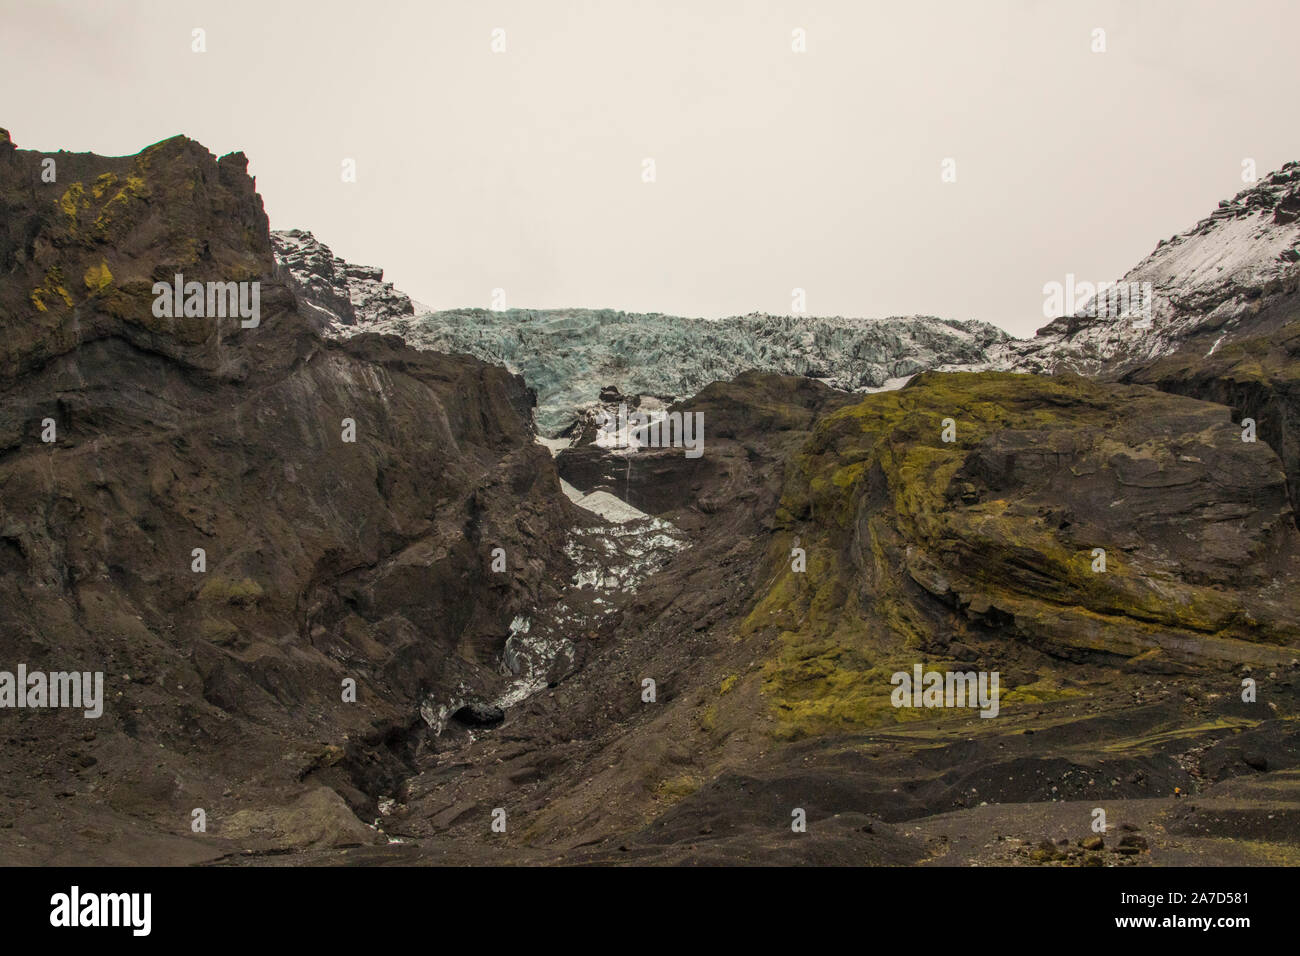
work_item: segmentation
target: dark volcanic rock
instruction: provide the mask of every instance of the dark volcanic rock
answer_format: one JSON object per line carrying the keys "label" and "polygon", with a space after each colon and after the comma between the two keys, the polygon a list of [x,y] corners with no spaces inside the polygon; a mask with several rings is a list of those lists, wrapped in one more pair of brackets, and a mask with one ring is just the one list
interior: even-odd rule
{"label": "dark volcanic rock", "polygon": [[[168,832],[188,833],[190,808],[205,807],[213,834],[238,810],[290,805],[314,776],[328,777],[357,809],[400,779],[420,739],[418,709],[426,696],[501,689],[498,659],[515,609],[544,599],[566,572],[562,530],[570,515],[548,453],[532,441],[530,395],[519,378],[470,358],[414,352],[394,337],[360,336],[343,343],[323,340],[275,274],[266,217],[239,153],[218,159],[179,136],[126,158],[56,153],[58,183],[40,182],[41,152],[0,153],[0,559],[0,669],[103,671],[106,703],[99,721],[64,712],[0,710],[11,780],[5,799],[42,817],[56,792],[71,791],[76,819],[146,817]],[[192,281],[260,281],[261,324],[245,329],[238,318],[157,318],[151,288],[177,273]],[[491,548],[505,549],[507,572],[491,572]],[[56,442],[41,441],[46,418],[56,423]],[[193,571],[195,548],[205,551],[206,570]],[[356,684],[356,704],[345,699],[346,680]]]}
{"label": "dark volcanic rock", "polygon": [[1235,421],[1255,420],[1257,438],[1274,448],[1284,463],[1293,510],[1300,499],[1300,272],[1293,272],[1253,303],[1251,313],[1229,333],[1191,338],[1174,353],[1124,372],[1123,380],[1154,385],[1163,390],[1215,402],[1231,407]]}
{"label": "dark volcanic rock", "polygon": [[[689,400],[669,405],[666,411],[703,416],[703,449],[699,458],[687,457],[681,447],[639,448],[629,453],[612,452],[595,444],[596,428],[592,421],[584,421],[574,438],[574,444],[558,453],[557,462],[560,476],[583,492],[605,490],[654,515],[691,507],[710,514],[722,507],[717,497],[738,473],[753,471],[753,466],[740,467],[733,461],[738,445],[772,445],[808,430],[819,416],[853,401],[852,397],[813,380],[753,371],[740,374],[733,381],[712,383]],[[628,403],[629,412],[640,406],[634,399]],[[738,489],[737,494],[753,494],[746,489]]]}

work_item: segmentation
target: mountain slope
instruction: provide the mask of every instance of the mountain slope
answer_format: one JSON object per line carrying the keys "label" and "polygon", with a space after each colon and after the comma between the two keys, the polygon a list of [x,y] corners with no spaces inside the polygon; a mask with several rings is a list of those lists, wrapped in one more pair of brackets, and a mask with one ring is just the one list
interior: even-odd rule
{"label": "mountain slope", "polygon": [[1099,298],[1085,298],[1072,313],[1053,320],[1029,340],[1014,340],[989,324],[918,317],[875,320],[755,315],[714,321],[603,310],[459,310],[414,314],[408,298],[379,281],[382,271],[345,264],[304,232],[275,233],[279,266],[303,299],[319,307],[333,332],[347,335],[365,327],[398,334],[419,348],[470,354],[520,373],[539,394],[538,426],[547,437],[561,434],[596,403],[601,389],[668,400],[684,398],[710,383],[753,370],[812,377],[849,392],[900,386],[910,376],[927,369],[1068,372],[1112,377],[1185,349],[1206,352],[1252,335],[1252,320],[1265,300],[1296,283],[1300,265],[1300,163],[1289,163],[1221,205],[1210,217],[1166,241],[1120,280],[1120,285],[1151,289],[1149,308],[1140,308],[1137,297],[1122,314],[1089,315]]}
{"label": "mountain slope", "polygon": [[[708,387],[678,408],[702,411],[716,439],[700,461],[670,449],[644,449],[628,456],[580,445],[559,454],[621,459],[619,468],[587,468],[597,484],[641,501],[688,534],[692,546],[615,607],[602,630],[588,637],[582,669],[507,713],[498,731],[458,739],[422,759],[391,822],[412,840],[408,862],[792,863],[1039,862],[1029,854],[1045,836],[1069,839],[1074,863],[1128,865],[1184,853],[1224,860],[1225,837],[1250,831],[1260,852],[1293,854],[1294,797],[1281,777],[1300,764],[1296,582],[1300,556],[1280,463],[1266,446],[1241,442],[1227,409],[1145,388],[1025,375],[928,372],[899,391],[851,397],[807,380],[754,373]],[[921,711],[892,707],[892,673],[927,668],[1001,674],[1002,692],[996,720],[960,709]],[[1150,853],[1084,852],[1079,846],[1097,806],[1150,834]],[[1217,825],[1211,839],[1173,818],[1176,789],[1233,809],[1235,826]],[[509,814],[509,831],[485,841],[482,829],[496,806]],[[1233,781],[1245,775],[1258,787],[1259,803],[1236,800]],[[1258,677],[1260,703],[1240,700],[1241,679]],[[789,830],[794,808],[807,812],[807,835]],[[943,418],[956,419],[957,442],[942,441]],[[1106,548],[1106,570],[1093,571],[1094,547]]]}
{"label": "mountain slope", "polygon": [[1038,331],[1032,340],[1012,344],[1005,365],[1016,370],[1047,372],[1065,371],[1111,375],[1184,349],[1210,351],[1252,334],[1252,321],[1263,300],[1296,281],[1300,256],[1300,164],[1292,161],[1234,197],[1189,230],[1160,243],[1152,253],[1118,281],[1125,284],[1149,283],[1154,297],[1149,315],[1087,316],[1091,302],[1079,302],[1078,315],[1063,316]]}

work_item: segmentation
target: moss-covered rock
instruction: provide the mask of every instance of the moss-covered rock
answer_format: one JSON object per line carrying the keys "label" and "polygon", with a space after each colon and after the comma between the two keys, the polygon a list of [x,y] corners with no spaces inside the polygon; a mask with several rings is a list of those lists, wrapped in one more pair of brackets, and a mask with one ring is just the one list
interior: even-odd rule
{"label": "moss-covered rock", "polygon": [[[889,705],[890,674],[923,659],[944,660],[952,642],[972,633],[1046,650],[1124,660],[1157,649],[1174,661],[1215,666],[1247,661],[1280,662],[1294,656],[1296,597],[1278,581],[1295,579],[1299,551],[1280,462],[1266,445],[1245,443],[1226,409],[1142,388],[1099,384],[1079,378],[987,373],[926,373],[901,390],[872,396],[826,416],[789,467],[768,576],[742,628],[746,634],[777,628],[779,650],[766,666],[764,687],[787,735],[915,717]],[[1007,687],[1010,701],[1037,702],[1070,691],[1033,679],[1021,688]],[[796,538],[807,553],[807,571],[795,570],[789,556]]]}

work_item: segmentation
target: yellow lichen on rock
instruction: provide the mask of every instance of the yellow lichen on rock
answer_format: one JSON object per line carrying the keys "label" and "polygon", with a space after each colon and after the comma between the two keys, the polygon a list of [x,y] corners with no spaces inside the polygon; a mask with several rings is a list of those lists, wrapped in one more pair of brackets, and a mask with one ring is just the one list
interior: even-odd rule
{"label": "yellow lichen on rock", "polygon": [[99,199],[104,195],[105,191],[113,186],[117,181],[117,175],[111,172],[107,172],[97,177],[92,188],[92,198]]}
{"label": "yellow lichen on rock", "polygon": [[59,301],[68,308],[72,308],[74,303],[70,294],[63,284],[64,280],[62,270],[56,266],[49,269],[46,273],[43,282],[29,293],[29,300],[36,309],[41,312],[47,312],[50,305],[57,305]]}
{"label": "yellow lichen on rock", "polygon": [[130,222],[129,214],[136,201],[145,199],[148,194],[147,184],[142,174],[144,168],[138,162],[136,174],[129,175],[122,186],[111,196],[97,215],[94,225],[96,236],[101,239],[111,238],[113,233],[121,226]]}
{"label": "yellow lichen on rock", "polygon": [[81,182],[73,182],[64,192],[58,201],[59,208],[69,220],[68,227],[75,230],[80,212],[88,206],[88,201],[85,197],[85,188]]}
{"label": "yellow lichen on rock", "polygon": [[113,278],[106,261],[101,260],[99,265],[88,268],[84,276],[84,282],[88,290],[93,294],[103,291],[112,284]]}

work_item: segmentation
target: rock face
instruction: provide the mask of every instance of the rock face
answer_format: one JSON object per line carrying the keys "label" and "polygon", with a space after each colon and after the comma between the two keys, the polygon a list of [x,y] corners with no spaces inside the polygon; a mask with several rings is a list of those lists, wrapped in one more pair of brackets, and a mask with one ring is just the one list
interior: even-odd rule
{"label": "rock face", "polygon": [[1118,374],[1123,381],[1148,383],[1168,392],[1187,395],[1228,406],[1243,435],[1249,418],[1259,440],[1276,449],[1286,470],[1293,509],[1300,501],[1300,274],[1291,274],[1274,289],[1253,301],[1248,314],[1241,316],[1231,333],[1195,336],[1176,351],[1149,363],[1124,367]]}
{"label": "rock face", "polygon": [[1139,383],[1229,406],[1236,422],[1252,419],[1258,438],[1277,450],[1287,474],[1290,500],[1294,511],[1300,498],[1300,289],[1300,163],[1291,163],[1224,203],[1211,217],[1162,244],[1125,279],[1150,282],[1157,292],[1152,328],[1135,333],[1126,321],[1062,319],[1046,327],[1031,344],[1013,343],[1011,367],[1030,370],[1080,369],[1103,379]]}
{"label": "rock face", "polygon": [[[154,316],[152,284],[185,272],[191,280],[248,281],[270,272],[269,245],[258,248],[251,238],[266,233],[267,220],[246,173],[247,159],[237,152],[215,162],[199,145],[180,137],[154,145],[135,156],[110,158],[62,152],[46,155],[20,149],[3,154],[5,186],[0,223],[0,313],[5,319],[5,340],[0,346],[0,373],[10,377],[47,368],[52,360],[84,345],[116,337],[139,350],[156,353],[210,374],[233,377],[251,373],[244,350],[226,347],[230,329],[190,317],[164,318]],[[239,241],[223,242],[199,236],[219,223],[223,233]],[[55,182],[42,181],[42,159],[54,160]],[[265,309],[283,308],[286,297],[271,290]],[[10,431],[0,441],[10,446],[16,436]]]}
{"label": "rock face", "polygon": [[1300,164],[1292,161],[1234,197],[1192,228],[1163,242],[1120,281],[1124,283],[1150,283],[1154,297],[1149,317],[1135,314],[1112,317],[1067,316],[1053,321],[1029,341],[1014,341],[991,350],[987,367],[1035,372],[1079,372],[1102,379],[1138,383],[1228,406],[1236,423],[1251,419],[1259,438],[1277,451],[1286,470],[1291,507],[1300,517],[1300,393],[1296,390],[1300,366]]}
{"label": "rock face", "polygon": [[301,308],[320,319],[323,330],[330,331],[337,327],[368,327],[384,321],[412,315],[414,311],[410,298],[383,280],[383,269],[349,263],[336,256],[308,231],[296,230],[271,232],[271,237],[278,275],[294,290]]}
{"label": "rock face", "polygon": [[[532,440],[530,394],[518,377],[474,359],[415,352],[393,337],[362,335],[343,341],[323,339],[275,272],[267,221],[240,154],[217,158],[179,136],[124,158],[11,150],[0,153],[0,604],[0,670],[104,672],[104,714],[95,721],[65,711],[1,710],[8,776],[3,813],[33,847],[43,826],[119,827],[121,819],[147,819],[163,833],[188,833],[191,808],[206,808],[214,841],[204,853],[226,852],[221,821],[270,807],[337,808],[337,800],[293,802],[313,788],[329,785],[366,821],[426,737],[419,706],[430,696],[499,693],[508,682],[499,669],[510,621],[520,608],[544,602],[570,570],[562,548],[572,513],[548,453]],[[260,323],[250,329],[234,318],[156,316],[152,283],[190,280],[260,282]],[[55,793],[73,794],[60,823],[47,812]],[[298,822],[301,831],[352,832],[350,827]],[[40,180],[44,158],[57,160],[57,184]],[[491,570],[493,548],[504,550],[505,571]]]}
{"label": "rock face", "polygon": [[[1295,598],[1300,555],[1280,461],[1268,447],[1243,442],[1226,408],[1147,388],[1032,375],[923,373],[901,390],[855,397],[810,380],[749,372],[674,406],[704,414],[710,450],[698,461],[666,448],[623,454],[583,442],[559,451],[560,469],[581,487],[627,495],[688,534],[692,544],[615,609],[583,647],[578,671],[506,715],[507,734],[466,740],[453,757],[422,760],[409,786],[403,833],[439,850],[424,859],[478,859],[482,815],[507,785],[524,833],[509,843],[513,859],[540,862],[911,862],[939,852],[916,833],[953,841],[951,861],[1015,862],[1021,844],[1042,839],[1029,818],[1076,830],[1095,805],[1193,791],[1215,794],[1264,758],[1300,766],[1300,738],[1287,717],[1297,712]],[[1001,673],[998,719],[953,709],[922,714],[893,707],[891,676],[921,663],[930,669]],[[1242,819],[1275,846],[1286,828],[1261,822],[1289,810],[1282,781]],[[1240,702],[1241,676],[1256,673],[1277,709]],[[781,838],[792,804],[807,809],[812,840]],[[652,706],[639,697],[645,677],[653,677],[660,697]],[[996,833],[1017,836],[990,860]],[[955,420],[955,441],[943,442],[944,418]]]}

